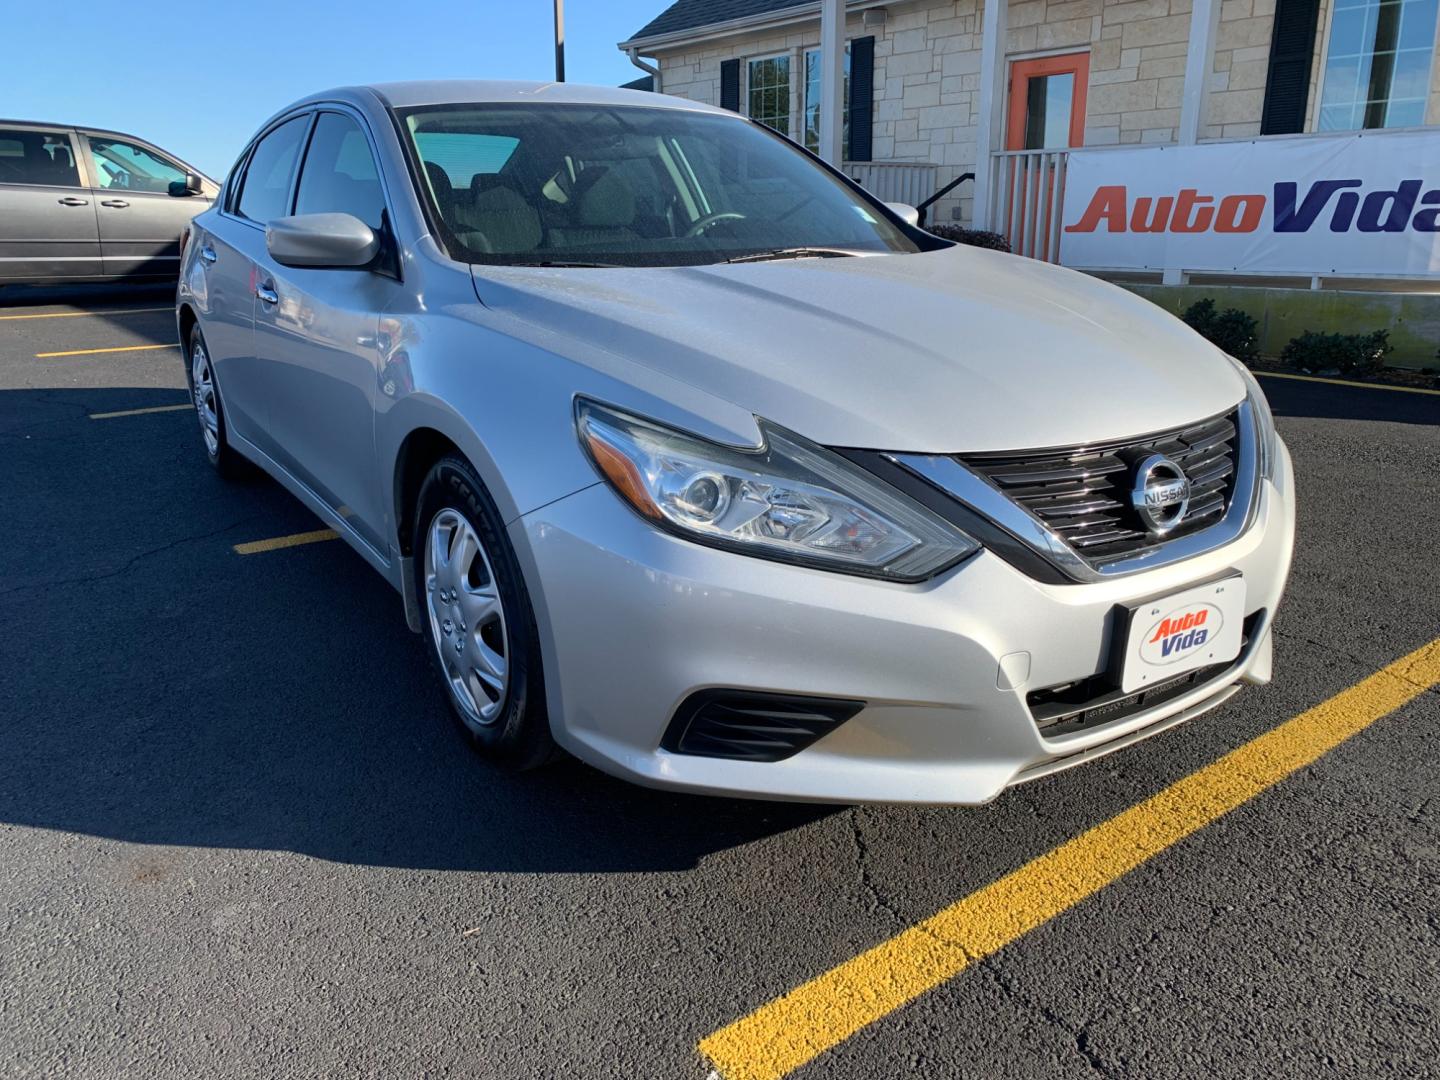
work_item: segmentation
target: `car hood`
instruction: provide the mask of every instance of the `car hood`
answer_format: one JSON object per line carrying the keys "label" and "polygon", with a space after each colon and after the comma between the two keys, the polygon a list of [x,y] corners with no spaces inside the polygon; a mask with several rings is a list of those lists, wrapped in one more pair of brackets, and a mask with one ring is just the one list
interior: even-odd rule
{"label": "car hood", "polygon": [[1232,408],[1246,393],[1241,378],[1224,356],[1179,321],[1143,299],[1091,277],[1027,259],[960,246],[916,255],[813,259],[683,268],[625,269],[474,267],[477,294],[487,308],[541,327],[553,350],[558,339],[574,343],[564,350],[580,361],[598,349],[631,365],[629,378],[646,391],[646,368],[663,373],[825,445],[915,452],[946,453],[1080,444],[1178,427]]}

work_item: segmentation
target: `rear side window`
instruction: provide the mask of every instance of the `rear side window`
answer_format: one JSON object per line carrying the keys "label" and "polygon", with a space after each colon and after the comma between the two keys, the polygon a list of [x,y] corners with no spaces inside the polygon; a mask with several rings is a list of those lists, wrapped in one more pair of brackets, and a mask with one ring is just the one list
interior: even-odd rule
{"label": "rear side window", "polygon": [[375,230],[380,230],[385,203],[378,174],[368,141],[357,123],[350,117],[335,113],[322,113],[317,120],[303,166],[298,188],[295,213],[299,214],[340,212],[353,215]]}
{"label": "rear side window", "polygon": [[48,132],[8,129],[0,129],[0,184],[15,184],[72,187],[81,187],[68,133]]}
{"label": "rear side window", "polygon": [[244,175],[237,210],[243,217],[262,225],[288,214],[289,186],[309,117],[301,116],[285,122],[261,139],[252,154]]}

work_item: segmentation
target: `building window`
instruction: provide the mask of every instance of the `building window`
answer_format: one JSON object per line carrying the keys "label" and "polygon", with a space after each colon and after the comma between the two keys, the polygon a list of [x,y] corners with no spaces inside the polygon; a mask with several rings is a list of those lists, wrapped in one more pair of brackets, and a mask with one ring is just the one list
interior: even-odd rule
{"label": "building window", "polygon": [[1416,126],[1423,124],[1428,91],[1431,60],[1436,44],[1437,0],[1337,0],[1330,24],[1318,127],[1323,131]]}
{"label": "building window", "polygon": [[[819,141],[821,91],[820,58],[820,49],[811,49],[804,52],[805,78],[805,92],[803,122],[803,141],[807,149],[818,153]],[[842,147],[848,148],[850,143],[850,49],[847,43],[844,56],[842,96],[843,110],[843,124]]]}
{"label": "building window", "polygon": [[747,70],[747,115],[786,136],[790,135],[790,60],[787,55],[749,60]]}

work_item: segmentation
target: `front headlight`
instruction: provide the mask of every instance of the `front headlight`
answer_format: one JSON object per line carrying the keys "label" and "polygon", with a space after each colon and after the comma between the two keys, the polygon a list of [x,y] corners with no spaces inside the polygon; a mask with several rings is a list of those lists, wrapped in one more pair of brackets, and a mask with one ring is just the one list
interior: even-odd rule
{"label": "front headlight", "polygon": [[582,400],[576,402],[579,438],[601,474],[632,507],[650,521],[694,541],[755,556],[844,572],[910,582],[921,580],[975,552],[980,545],[947,522],[884,485],[839,456],[761,420],[765,446],[755,452],[730,448]]}
{"label": "front headlight", "polygon": [[1226,355],[1237,369],[1246,385],[1247,397],[1256,426],[1258,449],[1257,471],[1263,479],[1271,479],[1278,450],[1278,435],[1268,401],[1257,379],[1240,360]]}

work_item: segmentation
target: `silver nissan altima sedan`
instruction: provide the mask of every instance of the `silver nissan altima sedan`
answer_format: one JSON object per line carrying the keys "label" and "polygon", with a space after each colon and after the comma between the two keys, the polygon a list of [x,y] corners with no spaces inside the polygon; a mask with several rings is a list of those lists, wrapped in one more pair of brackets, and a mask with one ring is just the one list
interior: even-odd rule
{"label": "silver nissan altima sedan", "polygon": [[1017,783],[1108,753],[1198,715],[1271,674],[1271,625],[1292,557],[1294,509],[1290,459],[1248,371],[1154,306],[1096,279],[1037,262],[944,242],[769,129],[714,107],[632,91],[549,84],[429,82],[340,89],[302,100],[263,124],[187,242],[176,310],[205,451],[221,476],[255,463],[325,520],[401,593],[410,627],[427,638],[444,694],[479,748],[512,767],[537,765],[559,747],[631,781],[701,792],[812,800],[978,803]]}

